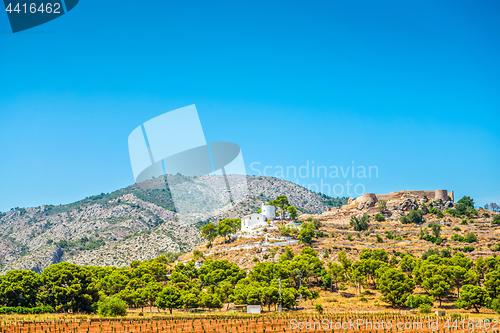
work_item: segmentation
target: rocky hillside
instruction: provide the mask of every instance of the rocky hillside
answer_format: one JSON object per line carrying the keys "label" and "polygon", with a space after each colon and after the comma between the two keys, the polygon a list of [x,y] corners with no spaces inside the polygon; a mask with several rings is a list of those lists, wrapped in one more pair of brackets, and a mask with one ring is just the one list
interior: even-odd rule
{"label": "rocky hillside", "polygon": [[[31,208],[19,208],[0,214],[0,272],[16,268],[30,269],[39,271],[51,264],[63,261],[73,262],[81,265],[122,266],[129,264],[133,260],[142,260],[155,257],[165,252],[184,252],[189,251],[200,242],[198,225],[180,223],[170,193],[168,189],[157,189],[134,185],[111,193],[93,196],[71,204],[57,206],[47,205]],[[240,203],[232,206],[230,210],[211,219],[216,221],[222,218],[240,216],[256,211],[262,202],[273,199],[279,195],[287,195],[291,203],[304,213],[323,213],[328,207],[347,203],[347,198],[336,199],[317,194],[295,184],[275,178],[247,176],[249,195]]]}

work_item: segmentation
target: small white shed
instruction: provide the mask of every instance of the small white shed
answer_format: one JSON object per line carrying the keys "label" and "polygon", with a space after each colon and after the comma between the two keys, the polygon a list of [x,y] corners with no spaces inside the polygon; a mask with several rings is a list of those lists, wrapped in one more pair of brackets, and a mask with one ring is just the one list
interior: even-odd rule
{"label": "small white shed", "polygon": [[261,306],[259,305],[247,305],[247,314],[261,314]]}

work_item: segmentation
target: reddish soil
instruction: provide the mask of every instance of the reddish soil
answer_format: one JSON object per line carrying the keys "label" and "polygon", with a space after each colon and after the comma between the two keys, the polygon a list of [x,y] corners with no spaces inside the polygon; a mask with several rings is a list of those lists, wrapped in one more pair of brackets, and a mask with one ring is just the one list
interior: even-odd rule
{"label": "reddish soil", "polygon": [[[101,333],[127,332],[134,333],[141,332],[156,333],[165,332],[221,333],[285,332],[305,332],[352,333],[356,332],[377,333],[432,333],[469,332],[474,330],[468,329],[469,319],[455,321],[457,326],[453,327],[453,320],[444,318],[409,316],[393,314],[385,315],[368,314],[364,315],[355,314],[349,315],[317,315],[305,314],[303,315],[238,316],[201,316],[192,317],[186,316],[160,317],[149,319],[135,318],[69,321],[48,321],[44,322],[22,321],[10,324],[4,323],[0,326],[0,333],[30,333],[34,332],[51,333],[76,332]],[[476,324],[475,331],[488,332],[498,331],[498,325],[492,324],[487,330],[484,324],[479,328],[476,320],[469,322]],[[366,321],[370,321],[372,325],[365,326]],[[388,327],[388,322],[392,323],[392,328]],[[434,322],[434,326],[429,326],[430,322]],[[446,327],[447,321],[450,327]],[[436,320],[438,325],[436,330]],[[355,325],[359,323],[359,328]],[[465,329],[461,327],[465,324]]]}

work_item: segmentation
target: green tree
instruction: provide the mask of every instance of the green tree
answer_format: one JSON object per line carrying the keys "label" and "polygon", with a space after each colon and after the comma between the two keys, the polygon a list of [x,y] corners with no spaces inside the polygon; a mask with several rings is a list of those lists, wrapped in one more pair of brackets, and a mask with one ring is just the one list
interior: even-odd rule
{"label": "green tree", "polygon": [[354,262],[354,263],[350,268],[350,280],[355,284],[358,294],[360,293],[361,287],[365,283],[366,279],[366,275],[363,269],[363,265],[359,265],[358,262]]}
{"label": "green tree", "polygon": [[93,312],[93,304],[99,300],[98,292],[90,269],[66,262],[51,265],[43,270],[41,276],[44,285],[40,296],[44,300],[46,304],[53,306],[57,311],[61,310],[66,311],[71,309],[73,313],[80,312]]}
{"label": "green tree", "polygon": [[222,307],[222,303],[218,296],[219,295],[209,293],[201,292],[199,296],[201,306],[202,304],[204,308],[213,309],[219,309]]}
{"label": "green tree", "polygon": [[32,271],[24,270],[11,270],[4,275],[0,276],[0,303],[10,307],[15,307],[19,306],[26,307],[32,307],[36,306],[38,293],[42,283],[39,275]]}
{"label": "green tree", "polygon": [[335,289],[339,290],[338,289],[338,282],[341,282],[345,280],[345,269],[340,265],[336,263],[330,262],[328,262],[328,269],[329,267],[328,273],[330,277],[330,284],[331,292],[333,292],[333,285],[335,285]]}
{"label": "green tree", "polygon": [[451,267],[453,276],[452,277],[452,282],[455,286],[457,290],[457,294],[459,298],[460,296],[460,288],[465,284],[476,284],[477,282],[477,275],[475,272],[467,270],[465,268],[458,266],[453,266]]}
{"label": "green tree", "polygon": [[466,207],[470,207],[474,208],[474,201],[471,197],[467,196],[465,196],[458,200],[457,204],[462,204],[466,206]]}
{"label": "green tree", "polygon": [[[100,292],[108,296],[116,294],[125,289],[130,282],[130,272],[126,269],[118,269],[112,268],[112,271],[103,272],[104,275],[98,279],[96,287]],[[97,275],[97,274],[94,271],[94,275]]]}
{"label": "green tree", "polygon": [[460,295],[461,295],[459,299],[454,304],[459,308],[465,309],[467,310],[473,308],[478,314],[481,307],[486,306],[487,298],[488,298],[488,294],[484,288],[478,286],[470,285],[464,285],[461,289]]}
{"label": "green tree", "polygon": [[181,308],[183,304],[181,298],[181,292],[177,288],[169,286],[171,287],[166,287],[162,289],[162,290],[158,295],[156,301],[156,307],[163,309],[168,309],[171,315],[173,309]]}
{"label": "green tree", "polygon": [[211,242],[214,240],[217,235],[217,230],[216,226],[212,223],[210,223],[202,227],[201,232],[201,236],[209,241],[209,247],[211,246]]}
{"label": "green tree", "polygon": [[380,277],[378,283],[378,289],[384,297],[383,300],[393,306],[400,306],[404,304],[409,296],[411,295],[415,287],[414,281],[402,272],[391,268],[385,269],[385,271]]}
{"label": "green tree", "polygon": [[345,271],[346,271],[350,268],[352,264],[351,260],[347,257],[345,250],[343,250],[338,253],[338,259]]}
{"label": "green tree", "polygon": [[195,290],[196,289],[191,289],[190,291],[183,293],[181,293],[181,300],[184,308],[189,309],[198,307],[200,304],[199,291]]}
{"label": "green tree", "polygon": [[291,220],[296,220],[296,219],[298,215],[297,210],[295,206],[288,206],[287,209],[289,216]]}
{"label": "green tree", "polygon": [[499,298],[500,298],[500,272],[499,270],[495,270],[490,272],[485,275],[484,286],[485,290],[487,291],[489,295],[492,299]]}
{"label": "green tree", "polygon": [[468,270],[473,266],[474,262],[470,259],[469,259],[461,252],[456,252],[451,260],[451,261],[454,266],[458,266],[462,267],[467,270]]}
{"label": "green tree", "polygon": [[315,235],[314,229],[312,224],[304,223],[302,226],[302,227],[298,236],[299,240],[304,243],[309,245],[312,244],[312,240]]}
{"label": "green tree", "polygon": [[371,259],[376,260],[382,261],[386,263],[388,263],[389,259],[389,255],[386,250],[382,249],[374,249],[372,253],[372,255]]}
{"label": "green tree", "polygon": [[226,281],[223,281],[219,283],[219,288],[217,289],[217,293],[221,302],[223,302],[227,303],[227,305],[226,309],[228,310],[229,308],[229,304],[230,298],[234,293],[234,291],[230,282]]}
{"label": "green tree", "polygon": [[136,306],[137,290],[128,287],[115,294],[117,298],[119,298],[126,302],[128,306]]}
{"label": "green tree", "polygon": [[281,263],[293,260],[294,256],[295,256],[294,252],[290,248],[286,246],[284,249],[285,251],[285,253],[280,256],[279,261]]}
{"label": "green tree", "polygon": [[298,291],[300,296],[306,301],[309,299],[313,300],[313,296],[312,294],[307,287],[303,286],[301,286]]}
{"label": "green tree", "polygon": [[216,286],[223,281],[228,281],[233,287],[240,280],[246,277],[246,271],[239,268],[237,264],[229,262],[228,260],[209,260],[204,260],[204,264],[198,271],[199,278],[204,286],[210,286],[208,285]]}
{"label": "green tree", "polygon": [[144,289],[146,299],[148,304],[150,308],[150,313],[152,306],[156,304],[155,303],[159,294],[162,290],[163,288],[161,283],[153,282],[149,282]]}
{"label": "green tree", "polygon": [[287,210],[288,206],[290,206],[287,196],[281,195],[280,195],[274,200],[269,202],[268,204],[272,205],[279,209],[279,210],[281,213],[281,217],[283,218],[285,213]]}
{"label": "green tree", "polygon": [[283,288],[282,291],[281,303],[285,308],[289,309],[293,308],[293,306],[297,305],[296,299],[298,294],[296,290],[293,288]]}
{"label": "green tree", "polygon": [[417,260],[415,258],[408,254],[404,255],[400,263],[400,267],[402,271],[408,275],[410,277],[412,277],[412,273],[415,268],[417,264]]}
{"label": "green tree", "polygon": [[272,304],[277,304],[279,301],[279,289],[273,286],[268,286],[270,287],[265,287],[261,289],[260,295],[261,299],[261,303],[268,306],[268,311],[270,311],[270,308]]}
{"label": "green tree", "polygon": [[197,261],[198,260],[203,257],[203,252],[199,250],[193,250],[193,259]]}
{"label": "green tree", "polygon": [[228,237],[232,234],[236,233],[237,231],[241,229],[241,219],[237,218],[239,219],[225,219],[219,222],[217,227],[218,233],[221,237]]}
{"label": "green tree", "polygon": [[441,275],[437,274],[427,278],[423,281],[422,286],[431,296],[439,301],[441,307],[442,300],[449,294],[451,287],[449,283],[445,277]]}

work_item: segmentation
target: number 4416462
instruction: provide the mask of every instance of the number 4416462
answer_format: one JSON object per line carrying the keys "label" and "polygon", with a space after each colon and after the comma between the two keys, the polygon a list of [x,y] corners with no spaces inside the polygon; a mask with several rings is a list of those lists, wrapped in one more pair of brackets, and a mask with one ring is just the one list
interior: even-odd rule
{"label": "number 4416462", "polygon": [[477,322],[471,319],[467,321],[464,319],[461,321],[448,319],[443,327],[446,329],[468,329],[472,330],[477,329],[482,329],[486,331],[491,330],[498,330],[498,320],[496,319],[491,320],[487,319],[483,320],[477,320]]}
{"label": "number 4416462", "polygon": [[45,13],[49,14],[53,13],[56,14],[60,14],[60,7],[61,7],[60,3],[42,3],[38,5],[34,3],[28,4],[26,3],[22,4],[18,3],[14,6],[10,2],[6,8],[6,11],[10,13],[14,12],[17,13]]}

